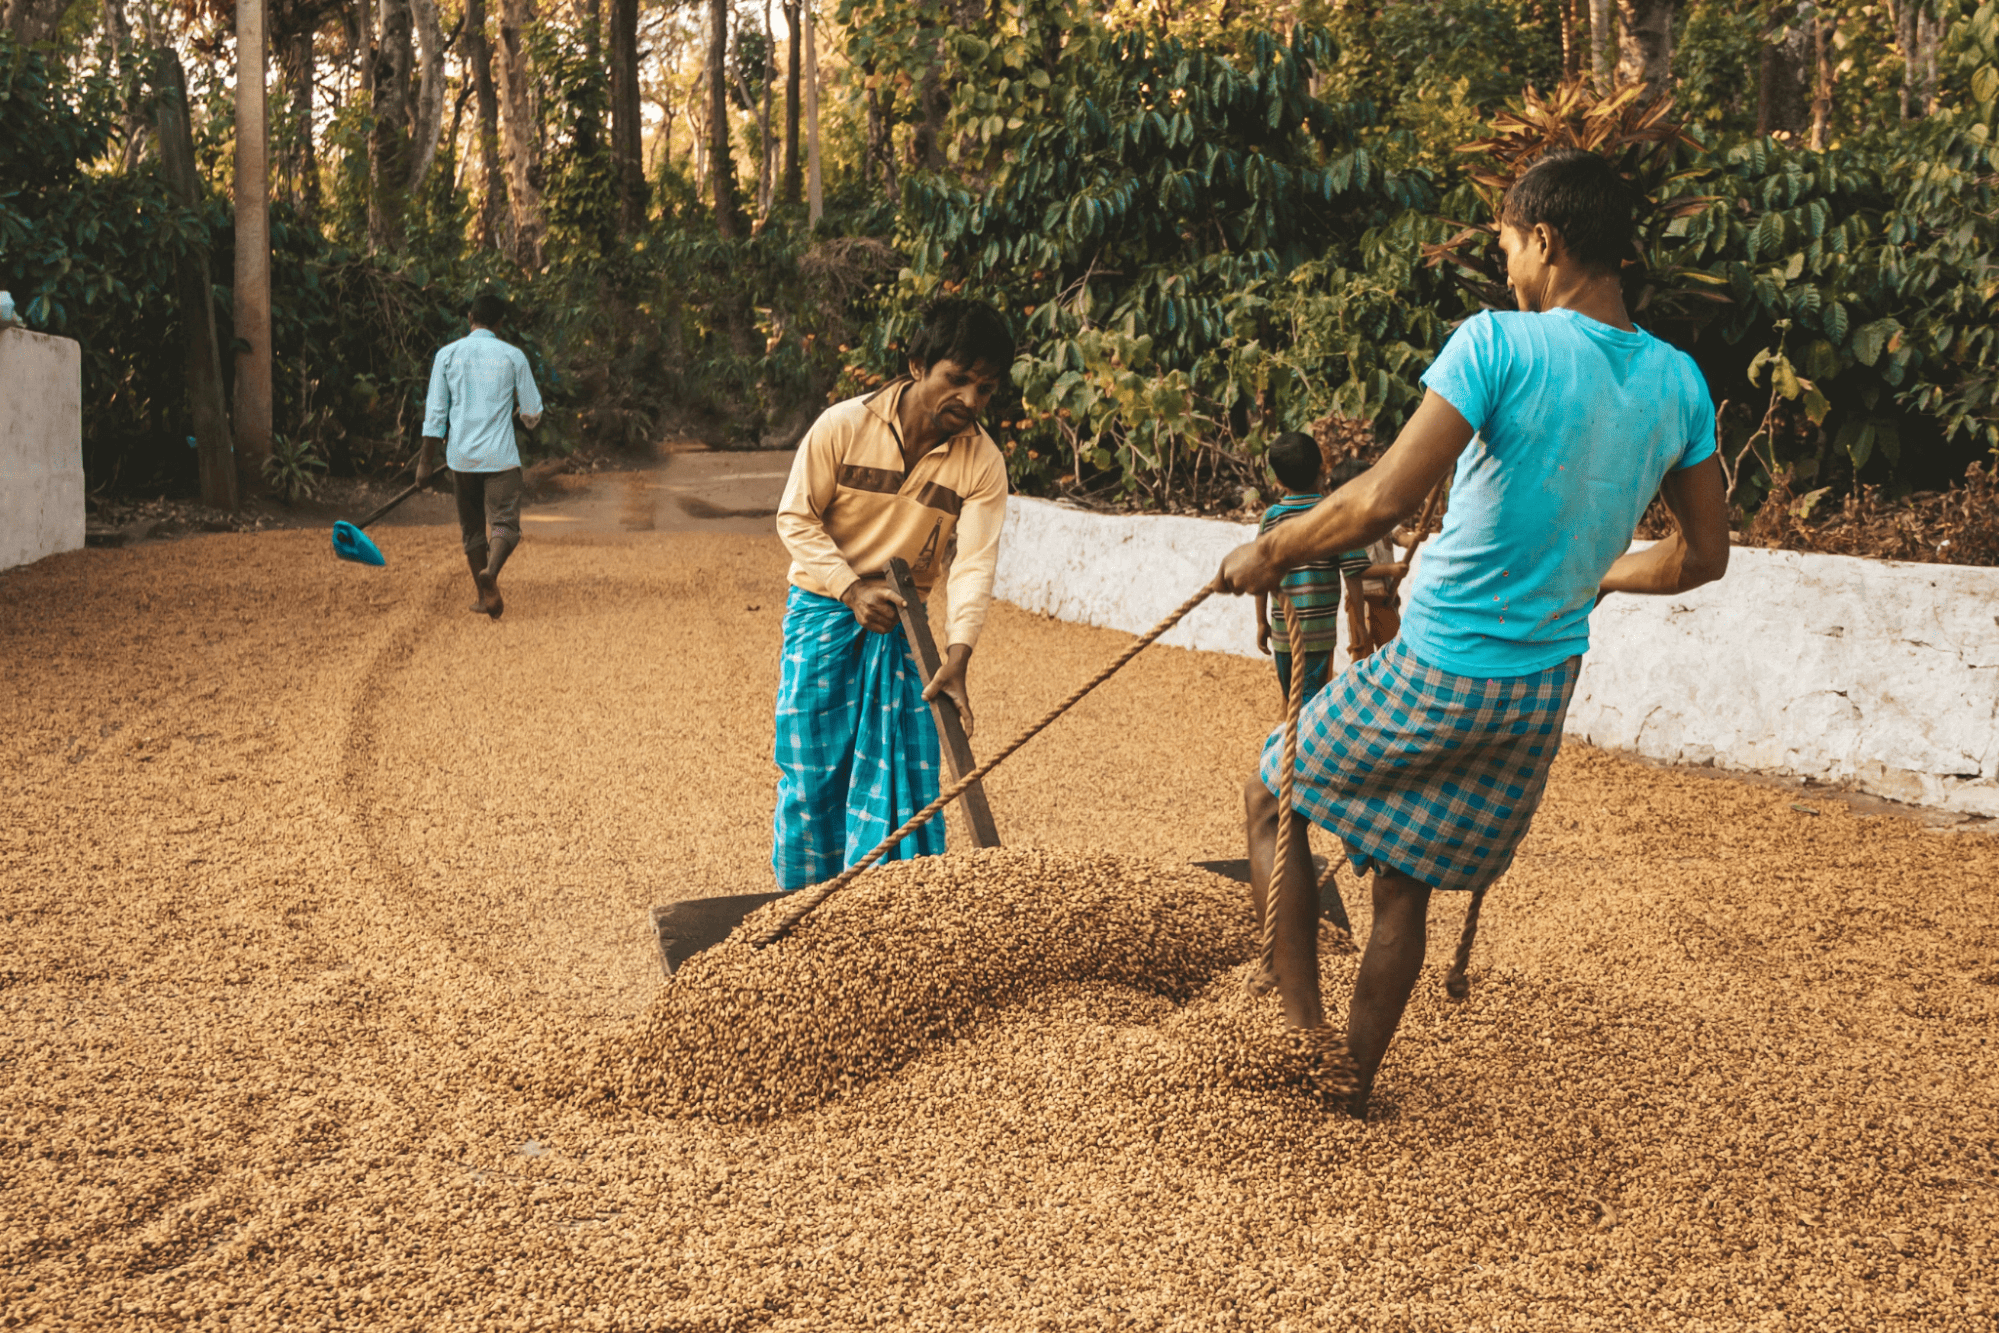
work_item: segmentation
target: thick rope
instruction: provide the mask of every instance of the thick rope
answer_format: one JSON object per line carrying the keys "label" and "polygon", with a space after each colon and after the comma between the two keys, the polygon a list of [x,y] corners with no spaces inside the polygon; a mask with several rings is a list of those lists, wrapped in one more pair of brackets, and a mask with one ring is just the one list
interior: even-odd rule
{"label": "thick rope", "polygon": [[[1447,473],[1436,485],[1426,498],[1412,534],[1412,541],[1403,555],[1403,562],[1412,562],[1418,549],[1428,537],[1428,528],[1444,501],[1451,479]],[[1391,578],[1386,581],[1387,592],[1392,596],[1399,588],[1400,578]]]}
{"label": "thick rope", "polygon": [[[1271,596],[1281,602],[1290,660],[1275,853],[1264,897],[1262,964],[1265,976],[1274,976],[1278,916],[1293,899],[1286,874],[1295,810],[1295,778],[1306,669],[1301,643],[1301,627],[1294,602],[1275,591]],[[1358,1076],[1343,1034],[1322,1019],[1316,1026],[1293,1033],[1306,1058],[1306,1076],[1327,1105],[1348,1103],[1358,1089]],[[1308,917],[1316,933],[1318,914],[1314,903]],[[1304,882],[1317,892],[1308,870]]]}
{"label": "thick rope", "polygon": [[1453,1000],[1463,1000],[1468,996],[1469,985],[1466,973],[1475,941],[1480,912],[1486,889],[1482,887],[1473,891],[1454,959],[1445,979],[1446,992]]}
{"label": "thick rope", "polygon": [[1300,647],[1300,627],[1295,605],[1287,595],[1273,590],[1272,597],[1280,606],[1286,632],[1290,664],[1287,685],[1287,703],[1278,796],[1279,800],[1275,853],[1264,896],[1261,949],[1261,961],[1264,977],[1275,976],[1275,952],[1280,904],[1290,898],[1284,886],[1295,814],[1293,809],[1299,726],[1306,666]]}
{"label": "thick rope", "polygon": [[1114,660],[983,763],[967,773],[860,859],[832,880],[792,895],[789,910],[754,946],[759,949],[780,939],[836,891],[846,886],[908,836],[1105,681],[1218,590],[1218,580],[1202,588],[1134,642]]}

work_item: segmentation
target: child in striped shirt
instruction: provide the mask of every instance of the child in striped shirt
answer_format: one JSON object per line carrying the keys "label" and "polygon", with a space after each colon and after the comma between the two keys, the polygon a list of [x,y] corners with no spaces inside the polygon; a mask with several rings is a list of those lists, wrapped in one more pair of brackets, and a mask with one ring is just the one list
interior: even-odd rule
{"label": "child in striped shirt", "polygon": [[[1304,697],[1309,699],[1328,684],[1337,637],[1342,579],[1359,577],[1371,565],[1366,551],[1347,551],[1334,560],[1322,560],[1301,566],[1283,577],[1280,592],[1292,602],[1297,611],[1299,644],[1291,644],[1281,609],[1273,613],[1264,594],[1256,595],[1259,650],[1272,656],[1281,690],[1287,698],[1293,661],[1300,661],[1304,674]],[[1292,516],[1312,509],[1323,497],[1320,487],[1322,457],[1316,441],[1301,432],[1287,432],[1275,438],[1267,453],[1269,468],[1285,494],[1261,516],[1259,535]]]}

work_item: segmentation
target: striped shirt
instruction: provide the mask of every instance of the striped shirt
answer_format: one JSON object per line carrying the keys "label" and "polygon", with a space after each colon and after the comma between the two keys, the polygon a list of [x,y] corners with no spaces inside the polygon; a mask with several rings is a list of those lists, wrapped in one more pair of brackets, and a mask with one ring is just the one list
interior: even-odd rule
{"label": "striped shirt", "polygon": [[434,360],[427,398],[423,434],[446,440],[445,463],[454,472],[493,473],[521,466],[513,426],[516,411],[531,428],[539,419],[544,407],[525,354],[484,328],[474,328],[469,335],[442,348]]}
{"label": "striped shirt", "polygon": [[[1302,653],[1331,652],[1337,645],[1342,576],[1361,574],[1370,564],[1366,551],[1347,551],[1334,560],[1321,560],[1300,567],[1283,577],[1280,589],[1298,610]],[[1259,525],[1259,535],[1283,521],[1313,508],[1324,498],[1315,493],[1287,494],[1266,510]],[[1271,651],[1285,654],[1292,651],[1282,612],[1274,604],[1269,612]]]}
{"label": "striped shirt", "polygon": [[908,561],[916,590],[927,598],[947,566],[948,644],[976,645],[990,603],[1008,491],[1005,456],[976,423],[937,445],[909,466],[905,462],[897,413],[909,381],[901,378],[871,395],[836,403],[820,416],[800,444],[776,516],[776,529],[792,558],[790,584],[820,596],[841,598],[860,577],[880,575],[897,555]]}

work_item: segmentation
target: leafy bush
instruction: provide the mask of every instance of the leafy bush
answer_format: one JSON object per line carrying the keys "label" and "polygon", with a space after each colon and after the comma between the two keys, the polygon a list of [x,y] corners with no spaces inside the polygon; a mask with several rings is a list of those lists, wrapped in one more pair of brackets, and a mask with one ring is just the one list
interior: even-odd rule
{"label": "leafy bush", "polygon": [[1285,314],[1272,310],[1272,285],[1330,255],[1356,251],[1364,232],[1432,199],[1425,177],[1387,172],[1358,139],[1368,108],[1326,103],[1310,94],[1310,77],[1332,54],[1324,32],[1300,27],[1289,41],[1252,31],[1230,59],[1171,38],[1104,29],[1085,14],[1030,8],[1015,29],[990,42],[962,36],[955,47],[963,78],[952,121],[962,158],[987,164],[983,189],[937,174],[907,181],[899,238],[911,262],[854,360],[853,386],[892,372],[919,303],[937,291],[976,290],[1013,315],[1024,339],[1010,400],[999,408],[1016,482],[1087,489],[1106,486],[1162,504],[1173,494],[1239,478],[1271,433],[1302,423],[1305,413],[1290,376],[1273,373],[1269,350],[1289,342]]}

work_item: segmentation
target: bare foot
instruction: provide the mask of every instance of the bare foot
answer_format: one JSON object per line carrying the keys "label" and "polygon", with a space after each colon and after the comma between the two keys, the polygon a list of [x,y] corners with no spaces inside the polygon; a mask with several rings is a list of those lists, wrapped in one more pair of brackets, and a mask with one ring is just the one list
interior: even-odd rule
{"label": "bare foot", "polygon": [[504,602],[498,589],[496,579],[490,575],[475,575],[475,584],[479,592],[479,598],[471,607],[472,611],[497,619],[504,611]]}

